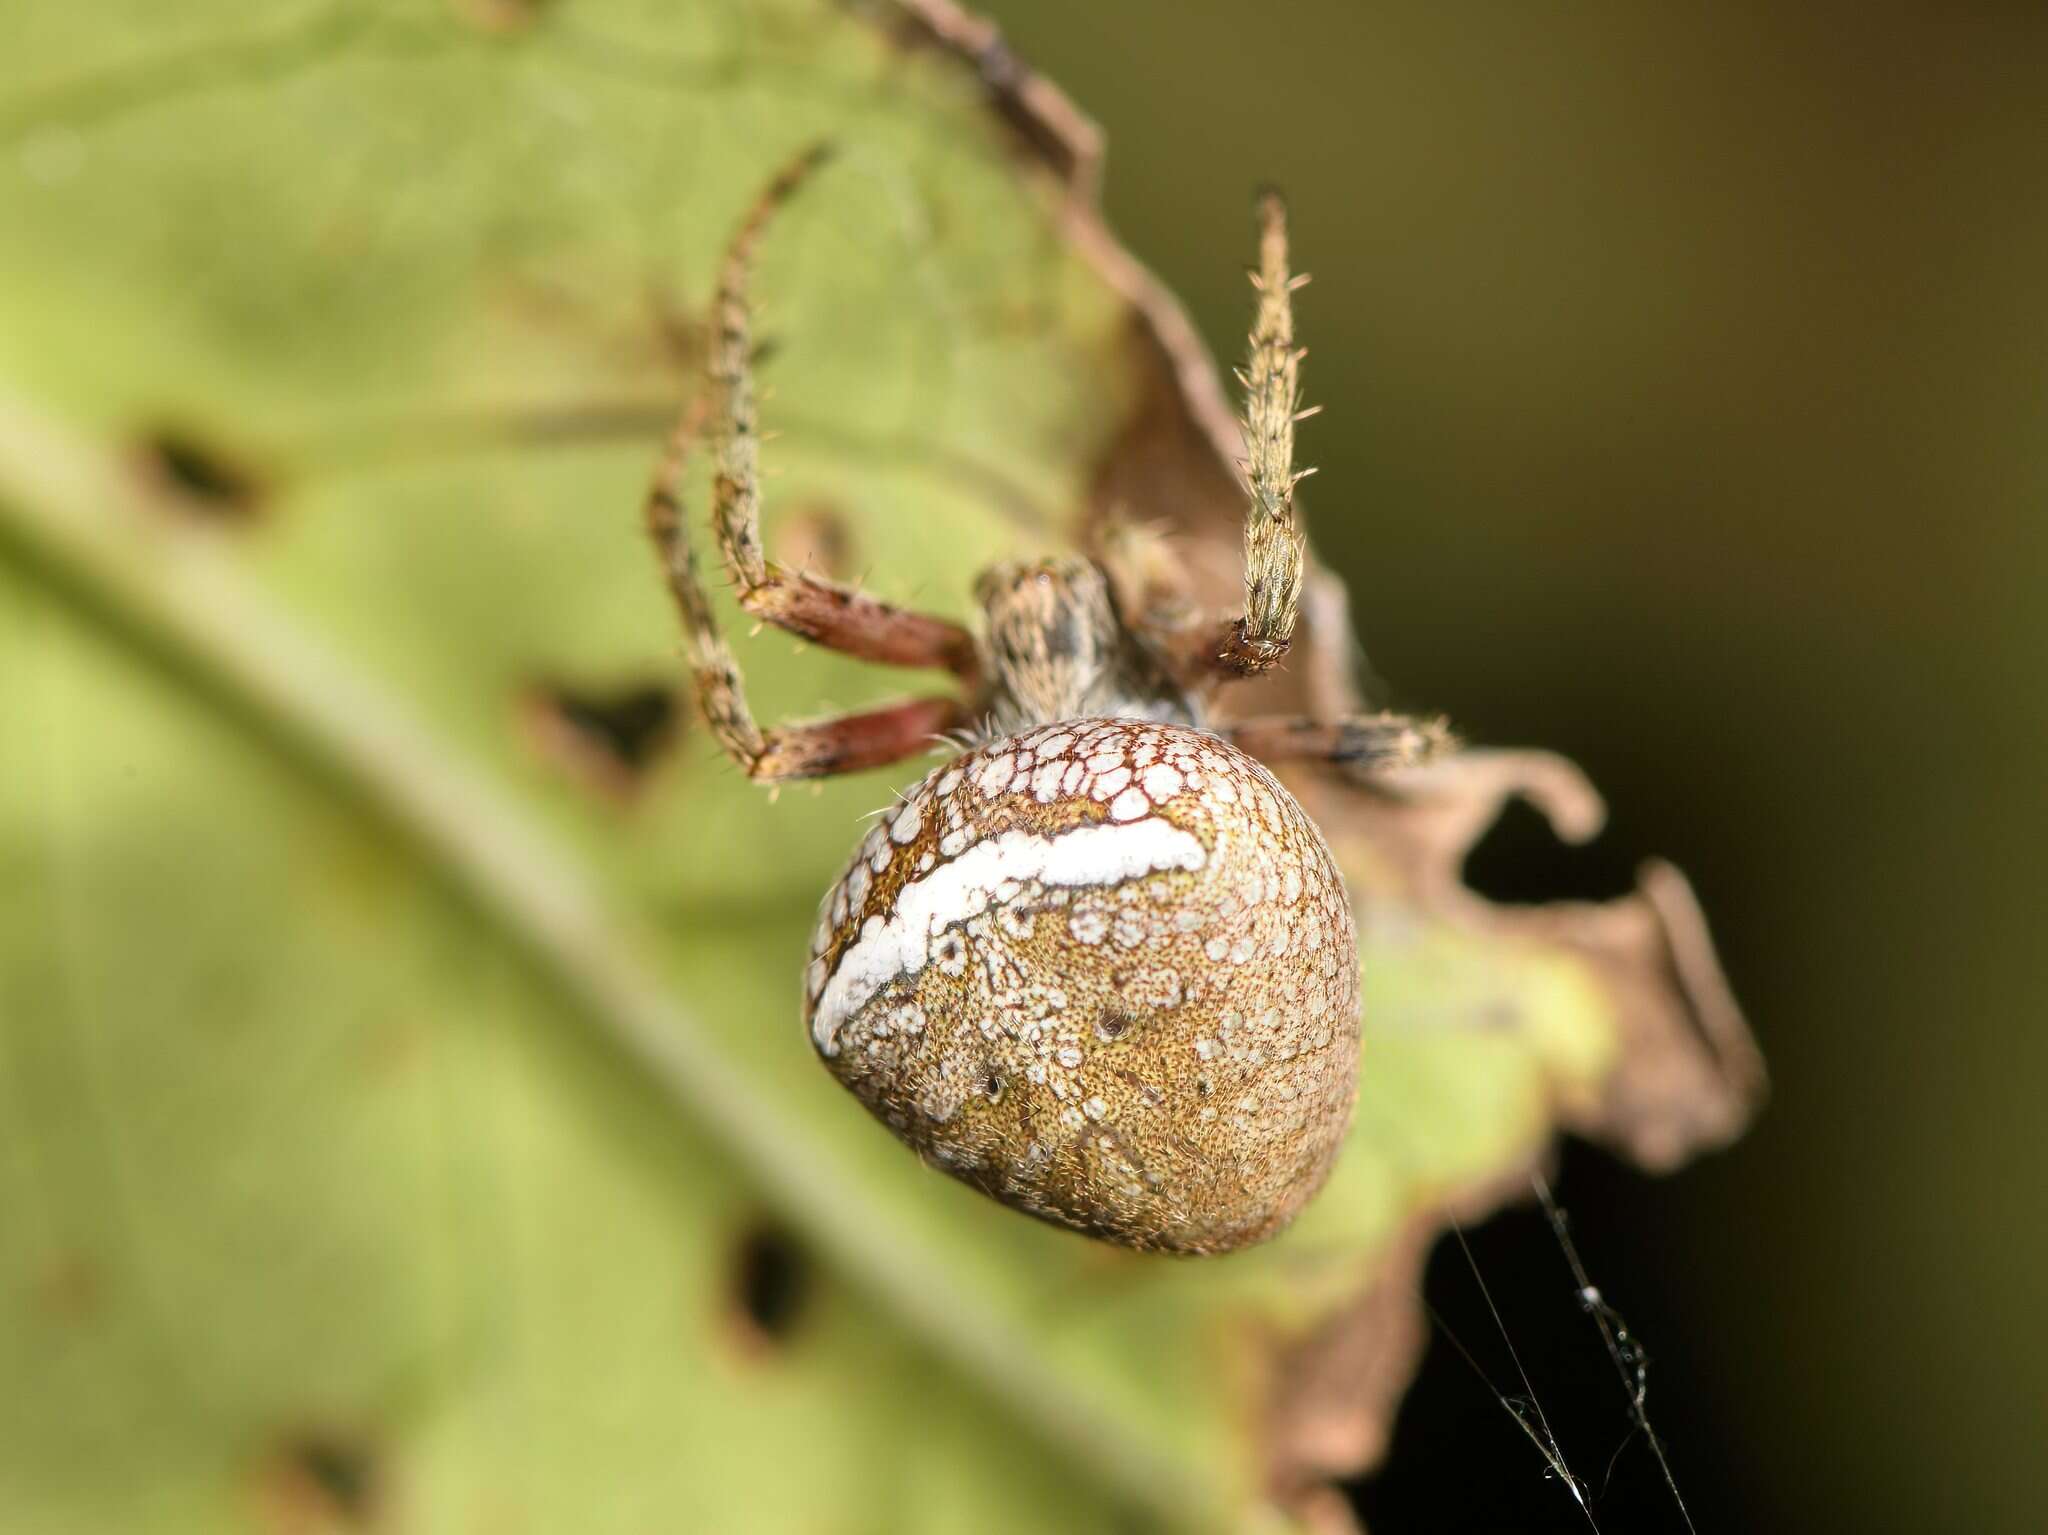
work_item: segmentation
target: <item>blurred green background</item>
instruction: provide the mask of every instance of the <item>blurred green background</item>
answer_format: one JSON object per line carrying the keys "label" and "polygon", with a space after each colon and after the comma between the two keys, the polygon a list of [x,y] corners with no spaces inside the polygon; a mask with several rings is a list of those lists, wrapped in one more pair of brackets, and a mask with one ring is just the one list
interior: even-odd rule
{"label": "blurred green background", "polygon": [[[1611,891],[1639,854],[1666,853],[1693,875],[1775,1074],[1774,1104],[1735,1151],[1661,1184],[1574,1161],[1566,1184],[1599,1277],[1650,1340],[1653,1395],[1695,1506],[1725,1528],[2037,1530],[2048,1504],[2048,1332],[2040,1313],[2048,1250],[2043,941],[2043,513],[2048,510],[2048,13],[2037,5],[1599,6],[999,0],[990,7],[1023,57],[1063,84],[1107,129],[1111,219],[1227,356],[1241,346],[1247,188],[1275,180],[1294,200],[1310,395],[1328,414],[1305,429],[1315,538],[1350,578],[1369,659],[1402,704],[1444,708],[1479,741],[1548,743],[1576,757],[1611,797],[1615,819],[1599,849],[1565,858],[1508,829],[1496,869],[1508,884]],[[1470,1452],[1411,1421],[1386,1490],[1363,1499],[1393,1529],[1547,1517],[1489,1486],[1427,1481]],[[1411,1413],[1514,1433],[1440,1345]],[[1482,1251],[1497,1292],[1555,1283],[1555,1257],[1534,1241]],[[1547,1518],[1580,1527],[1554,1486]]]}

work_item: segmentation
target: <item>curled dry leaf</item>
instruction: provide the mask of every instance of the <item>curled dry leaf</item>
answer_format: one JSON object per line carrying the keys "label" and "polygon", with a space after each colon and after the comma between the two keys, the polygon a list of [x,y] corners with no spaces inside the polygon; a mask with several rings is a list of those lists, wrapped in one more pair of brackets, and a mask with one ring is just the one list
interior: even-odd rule
{"label": "curled dry leaf", "polygon": [[[1609,902],[1502,907],[1468,889],[1461,874],[1469,853],[1515,796],[1532,803],[1566,843],[1597,836],[1606,814],[1597,790],[1569,760],[1540,750],[1473,750],[1360,792],[1292,772],[1289,781],[1333,844],[1353,886],[1370,970],[1374,933],[1426,921],[1574,957],[1600,989],[1617,1033],[1612,1057],[1597,1081],[1560,1086],[1550,1106],[1554,1126],[1611,1145],[1648,1170],[1663,1172],[1742,1133],[1766,1089],[1762,1059],[1732,996],[1689,883],[1664,861],[1645,864],[1635,893]],[[1176,302],[1111,236],[1095,209],[1101,147],[1097,130],[1059,91],[1022,68],[993,29],[943,0],[910,0],[902,9],[920,35],[978,70],[1003,114],[1069,186],[1068,231],[1133,311],[1128,344],[1141,385],[1137,407],[1096,468],[1084,540],[1114,537],[1127,523],[1170,541],[1173,559],[1213,612],[1231,611],[1241,583],[1241,433],[1212,361]],[[1422,1346],[1419,1277],[1429,1246],[1451,1217],[1468,1222],[1527,1192],[1526,1168],[1518,1163],[1477,1179],[1414,1214],[1385,1251],[1381,1271],[1350,1300],[1278,1346],[1266,1441],[1271,1486],[1329,1521],[1334,1513],[1312,1490],[1324,1479],[1353,1474],[1377,1459]],[[1289,669],[1221,695],[1231,716],[1297,710],[1332,718],[1361,709],[1350,613],[1341,582],[1313,564]]]}

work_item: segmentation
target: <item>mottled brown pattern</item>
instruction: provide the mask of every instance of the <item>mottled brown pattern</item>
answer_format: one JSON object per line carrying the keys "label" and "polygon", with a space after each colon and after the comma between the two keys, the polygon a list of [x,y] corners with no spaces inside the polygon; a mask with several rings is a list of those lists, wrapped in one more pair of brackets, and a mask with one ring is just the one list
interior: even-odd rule
{"label": "mottled brown pattern", "polygon": [[1329,847],[1290,794],[1263,766],[1213,734],[1182,726],[1097,718],[1040,727],[981,747],[939,767],[873,828],[824,906],[806,990],[806,1022],[816,1022],[827,987],[861,942],[902,909],[907,894],[980,846],[985,867],[998,847],[1101,827],[1133,846],[1161,822],[1200,843],[1201,865],[1126,876],[1106,863],[1099,878],[990,880],[924,924],[921,959],[858,1002],[819,1049],[835,1075],[930,1162],[1025,1212],[1137,1247],[1202,1253],[1237,1247],[1277,1232],[1320,1185],[1339,1146],[1353,1104],[1358,1043],[1358,963],[1351,908]]}

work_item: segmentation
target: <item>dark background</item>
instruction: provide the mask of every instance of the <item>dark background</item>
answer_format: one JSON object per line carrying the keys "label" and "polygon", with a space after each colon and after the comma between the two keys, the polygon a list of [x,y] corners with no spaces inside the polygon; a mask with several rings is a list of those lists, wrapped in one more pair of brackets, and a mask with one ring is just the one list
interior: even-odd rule
{"label": "dark background", "polygon": [[[1583,1148],[1567,1155],[1561,1188],[1595,1276],[1651,1348],[1651,1406],[1701,1529],[2031,1532],[2048,1512],[2048,1360],[2042,983],[2044,511],[2048,511],[2048,12],[2038,6],[1792,7],[990,0],[1021,55],[1068,88],[1108,131],[1110,215],[1226,356],[1242,348],[1252,187],[1278,181],[1294,201],[1309,397],[1329,409],[1305,430],[1313,536],[1353,583],[1364,642],[1395,703],[1442,709],[1479,742],[1548,744],[1577,757],[1611,797],[1614,824],[1593,850],[1564,854],[1525,817],[1485,846],[1478,877],[1499,895],[1611,894],[1643,854],[1668,854],[1694,877],[1775,1074],[1775,1101],[1739,1147],[1667,1181],[1648,1181]],[[1489,1391],[1440,1338],[1406,1410],[1390,1467],[1357,1495],[1378,1529],[1586,1528]],[[1577,1470],[1599,1487],[1626,1424],[1621,1396],[1540,1218],[1518,1211],[1473,1234],[1474,1250]],[[1431,1265],[1429,1297],[1498,1380],[1513,1370],[1454,1246]],[[1595,1512],[1608,1532],[1678,1527],[1638,1443],[1624,1450]]]}

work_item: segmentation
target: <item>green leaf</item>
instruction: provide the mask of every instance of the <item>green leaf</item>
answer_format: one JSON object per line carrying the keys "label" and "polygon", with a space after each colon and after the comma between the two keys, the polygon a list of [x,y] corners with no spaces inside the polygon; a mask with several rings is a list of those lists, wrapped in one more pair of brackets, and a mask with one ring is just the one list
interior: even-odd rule
{"label": "green leaf", "polygon": [[[1238,504],[1215,376],[1173,308],[1095,222],[1087,125],[944,5],[567,0],[80,7],[30,0],[0,71],[0,1243],[0,1525],[10,1529],[999,1529],[1263,1526],[1373,1454],[1414,1349],[1412,1285],[1422,1237],[1441,1213],[1507,1192],[1560,1122],[1608,1136],[1662,1166],[1741,1127],[1750,1063],[1683,889],[1667,871],[1615,907],[1499,912],[1456,886],[1456,866],[1505,793],[1525,791],[1589,830],[1590,790],[1552,758],[1474,755],[1387,794],[1302,784],[1347,861],[1365,918],[1368,1039],[1355,1144],[1312,1211],[1279,1242],[1223,1261],[1145,1260],[1032,1224],[919,1167],[819,1070],[795,1015],[813,905],[892,782],[875,776],[771,800],[726,768],[699,733],[622,761],[556,706],[675,682],[673,623],[636,524],[641,487],[693,368],[713,264],[732,222],[789,153],[822,135],[843,152],[775,227],[759,266],[773,460],[769,541],[827,537],[885,593],[963,616],[974,570],[996,557],[1091,538],[1112,506],[1175,524],[1220,603],[1229,602]],[[884,697],[900,680],[766,637],[745,652],[765,717]],[[1322,601],[1288,687],[1347,702],[1341,605]]]}

